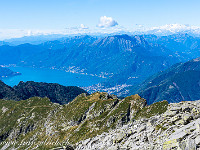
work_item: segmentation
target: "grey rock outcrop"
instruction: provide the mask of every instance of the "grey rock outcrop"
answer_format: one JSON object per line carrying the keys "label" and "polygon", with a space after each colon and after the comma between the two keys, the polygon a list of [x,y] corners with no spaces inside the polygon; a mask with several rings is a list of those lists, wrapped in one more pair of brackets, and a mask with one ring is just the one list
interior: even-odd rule
{"label": "grey rock outcrop", "polygon": [[76,150],[102,150],[104,149],[115,150],[169,150],[173,149],[180,150],[200,150],[200,100],[197,101],[188,101],[177,103],[173,103],[169,104],[166,112],[160,115],[157,115],[147,119],[143,118],[138,120],[132,121],[127,124],[122,126],[115,129],[110,130],[108,133],[104,133],[93,138],[88,139],[77,143]]}

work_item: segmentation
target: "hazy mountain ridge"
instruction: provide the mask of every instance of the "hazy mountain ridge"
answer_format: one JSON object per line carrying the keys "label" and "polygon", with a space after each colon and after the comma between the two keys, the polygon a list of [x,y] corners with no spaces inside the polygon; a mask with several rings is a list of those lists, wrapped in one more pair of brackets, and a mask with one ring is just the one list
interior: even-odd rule
{"label": "hazy mountain ridge", "polygon": [[167,100],[170,102],[178,102],[186,100],[193,100],[200,99],[200,92],[199,94],[200,88],[200,58],[197,58],[190,61],[184,63],[180,63],[175,65],[164,71],[157,74],[156,74],[148,79],[143,83],[139,86],[139,90],[136,92],[138,93],[142,96],[147,99],[149,104],[153,103],[158,101]]}
{"label": "hazy mountain ridge", "polygon": [[[125,66],[129,66],[134,60],[134,57],[138,55],[145,55],[144,52],[152,54],[152,56],[156,55],[156,52],[155,54],[150,51],[155,47],[151,47],[142,37],[138,36],[131,37],[127,35],[116,35],[114,36],[110,36],[92,41],[92,44],[86,41],[82,40],[78,46],[78,50],[73,50],[76,52],[67,52],[68,47],[65,48],[66,53],[72,54],[70,55],[73,59],[74,57],[75,62],[68,60],[69,62],[68,63],[76,66],[86,68],[88,72],[95,72],[99,73],[100,71],[103,72],[113,73],[120,72],[122,67],[128,68]],[[91,37],[87,36],[86,37],[87,39],[91,41]],[[118,66],[118,68],[117,69],[112,66]],[[63,52],[59,50],[60,54],[64,53]],[[72,47],[76,49],[76,46]],[[170,53],[169,51],[168,49],[168,53]],[[65,57],[67,57],[66,54]],[[85,45],[82,44],[84,43]],[[89,66],[92,65],[91,67]],[[101,67],[98,66],[100,65]]]}
{"label": "hazy mountain ridge", "polygon": [[[34,66],[39,67],[53,67],[62,69],[67,70],[71,67],[79,68],[79,71],[90,74],[108,77],[110,77],[116,74],[117,78],[109,79],[109,84],[115,85],[117,83],[121,84],[127,82],[126,80],[134,74],[134,76],[142,77],[140,81],[153,74],[168,67],[178,61],[177,59],[170,50],[163,47],[151,45],[141,36],[136,36],[132,37],[127,35],[117,35],[113,36],[109,36],[104,38],[95,39],[89,36],[82,37],[79,39],[72,40],[67,44],[62,43],[60,49],[57,49],[55,42],[44,43],[48,45],[49,49],[33,57],[28,58],[22,65]],[[145,70],[149,67],[150,64],[151,68],[148,72],[148,74],[144,74]]]}
{"label": "hazy mountain ridge", "polygon": [[27,44],[20,45],[16,46],[12,46],[6,45],[0,46],[0,64],[2,65],[17,64],[21,62],[22,61],[23,61],[28,57],[33,56],[44,50],[45,49],[39,46],[33,45],[27,43]]}
{"label": "hazy mountain ridge", "polygon": [[144,37],[147,41],[151,43],[158,44],[169,49],[174,52],[182,58],[182,60],[188,61],[188,60],[196,58],[200,56],[200,37],[196,37],[191,35],[192,34],[182,33],[178,33],[180,34],[175,34],[167,36],[163,36],[149,35],[144,35]]}
{"label": "hazy mountain ridge", "polygon": [[[91,92],[98,90],[109,91],[110,88],[115,89],[110,91],[121,96],[125,96],[133,94],[137,89],[137,85],[152,75],[162,70],[166,69],[177,62],[186,61],[192,58],[199,57],[199,45],[200,41],[198,37],[194,37],[187,34],[175,34],[173,35],[165,36],[145,35],[137,36],[123,35],[117,35],[98,37],[89,36],[87,35],[83,36],[65,37],[54,41],[50,41],[37,45],[26,44],[15,46],[11,46],[5,45],[0,47],[0,53],[1,55],[0,64],[16,64],[20,66],[24,66],[44,68],[60,69],[75,73],[80,73],[109,78],[103,83],[99,87],[95,85],[87,88],[85,88]],[[125,87],[122,89],[117,89],[117,86]]]}
{"label": "hazy mountain ridge", "polygon": [[[134,95],[121,99],[114,95],[100,92],[96,92],[90,95],[80,93],[87,93],[78,87],[72,87],[68,88],[57,84],[53,84],[29,82],[21,82],[16,86],[12,88],[0,81],[0,99],[7,99],[5,100],[0,100],[0,129],[0,143],[15,141],[15,144],[0,144],[1,149],[10,148],[27,149],[63,149],[67,147],[71,149],[138,149],[159,149],[168,150],[169,148],[190,149],[195,149],[200,147],[200,142],[199,138],[200,128],[199,112],[200,104],[199,98],[200,84],[200,57],[184,63],[179,63],[169,67],[176,62],[182,60],[187,60],[191,55],[186,58],[187,54],[179,55],[174,50],[170,50],[163,45],[155,43],[151,44],[146,41],[144,37],[140,36],[131,37],[127,35],[121,35],[97,39],[87,36],[69,40],[48,42],[38,46],[41,48],[34,57],[21,57],[26,61],[18,63],[38,67],[51,67],[56,64],[58,68],[69,63],[85,66],[86,72],[91,66],[91,71],[98,73],[99,69],[110,71],[112,77],[108,78],[108,82],[103,83],[106,89],[117,83],[124,85],[125,88],[118,92],[129,89],[126,94],[137,92],[140,95]],[[59,143],[50,145],[40,142],[45,141],[53,143]],[[161,70],[165,70],[156,74],[149,78],[147,77]],[[138,86],[138,83],[147,78],[147,80]],[[32,142],[32,144],[26,144],[22,145],[23,142]],[[47,66],[42,65],[43,62],[48,62]],[[177,103],[168,104],[168,102],[181,102]],[[194,48],[198,51],[198,45]],[[20,101],[13,101],[9,99],[14,99]]]}
{"label": "hazy mountain ridge", "polygon": [[[160,52],[160,55],[165,55],[165,51],[168,50],[173,53],[172,55],[177,59],[177,63],[182,61],[184,62],[189,60],[200,56],[200,51],[199,46],[200,44],[199,37],[195,37],[188,34],[185,34],[181,33],[179,34],[175,34],[167,36],[146,35],[143,35],[144,39],[148,41],[150,45],[154,45],[154,47],[158,47],[162,49],[163,47],[164,52],[160,51],[156,51],[156,49],[154,49],[154,53],[153,54]],[[119,74],[114,75],[108,82],[112,83],[114,81],[112,80],[117,81],[115,85],[116,86],[108,87],[104,84],[88,87],[89,90],[93,91],[96,89],[100,90],[102,87],[102,90],[118,94],[121,96],[125,96],[129,94],[137,93],[138,87],[138,83],[143,80],[140,80],[137,75],[134,74],[135,70],[134,70],[130,68],[124,70]],[[142,70],[145,72],[141,73],[144,78],[145,73],[154,68],[147,68]],[[160,64],[164,63],[163,62],[159,62],[160,57],[157,57],[153,62]],[[155,68],[158,70],[166,70],[163,68]],[[125,88],[118,88],[121,84],[123,86],[120,86]],[[120,85],[120,80],[123,81]],[[145,78],[142,79],[145,80]]]}

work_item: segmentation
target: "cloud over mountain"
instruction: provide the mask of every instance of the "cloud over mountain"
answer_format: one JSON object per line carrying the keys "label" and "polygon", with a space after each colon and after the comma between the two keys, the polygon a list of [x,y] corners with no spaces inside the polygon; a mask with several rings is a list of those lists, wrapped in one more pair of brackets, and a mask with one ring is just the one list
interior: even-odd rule
{"label": "cloud over mountain", "polygon": [[98,25],[96,26],[103,28],[112,27],[118,25],[118,24],[112,17],[102,16],[101,18],[100,16],[100,21]]}
{"label": "cloud over mountain", "polygon": [[88,29],[88,27],[83,24],[81,24],[80,27],[82,29]]}

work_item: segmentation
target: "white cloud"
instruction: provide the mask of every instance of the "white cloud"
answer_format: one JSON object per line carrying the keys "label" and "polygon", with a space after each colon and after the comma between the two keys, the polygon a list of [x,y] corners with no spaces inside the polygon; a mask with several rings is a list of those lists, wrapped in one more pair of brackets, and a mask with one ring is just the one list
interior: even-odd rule
{"label": "white cloud", "polygon": [[40,30],[34,29],[1,29],[0,27],[0,41],[3,40],[13,38],[19,38],[25,36],[49,35],[56,34],[70,35],[81,34],[89,34],[93,35],[98,34],[123,33],[146,34],[167,35],[182,32],[187,33],[191,33],[196,35],[200,35],[200,26],[195,26],[176,24],[171,24],[155,27],[147,27],[140,25],[136,25],[135,27],[129,28],[125,28],[119,25],[112,28],[108,28],[117,24],[116,20],[115,22],[111,17],[102,16],[100,20],[100,24],[98,26],[89,28],[86,26],[82,24],[78,26],[74,27],[70,27],[63,29],[59,29]]}
{"label": "white cloud", "polygon": [[40,30],[32,29],[34,30],[28,29],[0,29],[0,40],[3,40],[13,38],[20,38],[26,36],[35,36],[44,35],[59,34],[66,34],[65,31],[61,30]]}
{"label": "white cloud", "polygon": [[200,27],[198,26],[191,26],[187,24],[166,24],[166,25],[155,27],[148,28],[146,31],[149,32],[151,32],[151,34],[166,35],[168,35],[178,33],[185,33],[200,34]]}
{"label": "white cloud", "polygon": [[84,25],[85,24],[81,24],[78,26],[68,27],[64,28],[69,31],[74,31],[72,32],[76,31],[80,31],[85,30],[90,28]]}
{"label": "white cloud", "polygon": [[80,27],[82,29],[88,29],[88,27],[83,24],[81,24]]}
{"label": "white cloud", "polygon": [[111,17],[104,16],[100,17],[100,24],[99,22],[98,27],[104,28],[111,27],[118,25],[118,24],[115,20],[114,21],[112,17]]}

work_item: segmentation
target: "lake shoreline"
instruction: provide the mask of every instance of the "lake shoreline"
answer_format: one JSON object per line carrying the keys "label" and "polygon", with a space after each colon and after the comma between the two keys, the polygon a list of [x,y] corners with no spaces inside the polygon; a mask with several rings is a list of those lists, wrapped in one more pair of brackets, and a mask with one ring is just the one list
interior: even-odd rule
{"label": "lake shoreline", "polygon": [[86,74],[77,73],[67,72],[64,70],[55,69],[45,68],[38,68],[28,67],[14,66],[12,66],[8,68],[16,72],[18,72],[22,74],[17,76],[2,79],[2,81],[9,85],[9,86],[13,86],[17,85],[20,81],[25,81],[23,82],[29,81],[42,82],[53,83],[57,83],[66,86],[77,86],[82,87],[89,86],[105,81],[105,78],[97,77],[98,76],[93,76]]}

